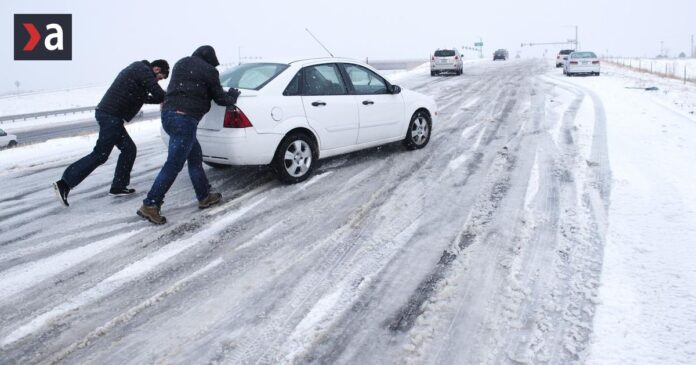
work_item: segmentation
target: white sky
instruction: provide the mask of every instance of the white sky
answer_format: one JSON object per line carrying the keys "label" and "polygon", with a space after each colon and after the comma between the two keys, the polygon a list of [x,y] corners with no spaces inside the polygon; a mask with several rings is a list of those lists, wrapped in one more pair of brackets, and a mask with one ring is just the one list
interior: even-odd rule
{"label": "white sky", "polygon": [[[690,35],[696,33],[696,0],[584,0],[568,1],[536,0],[490,1],[441,0],[437,1],[315,1],[303,0],[281,1],[218,1],[206,0],[184,1],[133,1],[1,0],[2,22],[0,57],[0,94],[13,90],[15,80],[20,80],[22,89],[52,89],[90,84],[109,84],[122,67],[135,60],[165,58],[173,65],[176,60],[191,53],[198,45],[209,44],[215,47],[221,62],[236,62],[240,45],[242,56],[283,57],[302,57],[325,56],[324,51],[303,31],[306,26],[337,56],[379,59],[427,58],[436,47],[471,46],[480,36],[485,44],[485,57],[498,48],[507,48],[513,56],[520,48],[520,43],[564,41],[574,37],[573,24],[578,24],[581,48],[616,55],[655,56],[660,52],[660,40],[672,55],[689,51]],[[73,13],[73,61],[13,61],[13,15],[17,13]],[[542,55],[545,49],[552,55],[560,46],[522,48],[522,57]]]}

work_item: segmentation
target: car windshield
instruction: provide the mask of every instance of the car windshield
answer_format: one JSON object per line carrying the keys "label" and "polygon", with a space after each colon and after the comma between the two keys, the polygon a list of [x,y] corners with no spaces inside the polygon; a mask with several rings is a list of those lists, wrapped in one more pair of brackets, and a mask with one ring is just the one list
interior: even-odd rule
{"label": "car windshield", "polygon": [[242,89],[259,90],[288,67],[286,64],[266,63],[251,63],[237,66],[228,71],[223,73],[220,77],[222,86]]}
{"label": "car windshield", "polygon": [[571,53],[571,58],[577,59],[590,58],[597,58],[594,52],[577,52],[572,54]]}
{"label": "car windshield", "polygon": [[455,51],[453,50],[439,50],[435,52],[435,56],[438,57],[450,57],[455,56]]}

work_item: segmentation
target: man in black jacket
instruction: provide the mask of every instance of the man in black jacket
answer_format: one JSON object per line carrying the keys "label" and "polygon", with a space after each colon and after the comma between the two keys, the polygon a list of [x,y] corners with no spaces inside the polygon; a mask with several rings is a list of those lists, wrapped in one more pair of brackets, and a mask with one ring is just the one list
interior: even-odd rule
{"label": "man in black jacket", "polygon": [[144,103],[153,104],[159,104],[163,102],[165,93],[158,84],[159,80],[166,79],[169,73],[169,64],[164,60],[156,60],[151,63],[145,60],[134,62],[120,72],[96,108],[95,117],[99,125],[99,134],[96,145],[91,153],[67,167],[61,179],[53,184],[55,190],[63,205],[69,206],[67,198],[70,191],[80,183],[99,166],[106,162],[115,145],[121,152],[118,159],[109,195],[120,196],[132,194],[136,190],[128,188],[130,181],[130,175],[137,152],[136,147],[124,126],[124,122],[130,121],[142,107]]}
{"label": "man in black jacket", "polygon": [[186,162],[188,162],[188,171],[193,185],[200,209],[204,209],[220,202],[222,194],[212,192],[202,165],[202,151],[196,137],[197,125],[205,113],[209,111],[212,100],[220,106],[234,106],[239,95],[239,90],[232,88],[225,93],[220,82],[219,73],[215,67],[220,65],[212,46],[201,46],[193,54],[178,61],[174,66],[162,110],[162,123],[164,131],[169,135],[168,157],[137,214],[155,224],[165,224],[166,218],[160,215],[160,208],[167,192]]}

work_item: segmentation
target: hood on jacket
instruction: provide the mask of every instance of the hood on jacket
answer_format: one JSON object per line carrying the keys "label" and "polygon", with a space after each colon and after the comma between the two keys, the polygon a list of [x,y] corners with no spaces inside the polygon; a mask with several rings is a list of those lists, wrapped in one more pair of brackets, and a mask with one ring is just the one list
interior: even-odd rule
{"label": "hood on jacket", "polygon": [[217,67],[219,64],[215,51],[213,47],[208,45],[205,45],[198,48],[193,52],[192,56],[201,58],[202,59],[214,67]]}

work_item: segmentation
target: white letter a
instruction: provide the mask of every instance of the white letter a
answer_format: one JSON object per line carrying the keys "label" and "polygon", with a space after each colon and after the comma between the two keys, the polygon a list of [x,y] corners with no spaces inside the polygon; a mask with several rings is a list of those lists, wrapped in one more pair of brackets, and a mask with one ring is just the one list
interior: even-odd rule
{"label": "white letter a", "polygon": [[[46,25],[47,31],[52,29],[57,31],[52,34],[47,35],[45,39],[45,45],[46,49],[50,51],[59,50],[63,50],[63,33],[62,28],[59,24],[54,23]],[[51,44],[51,40],[55,39],[55,44]]]}

